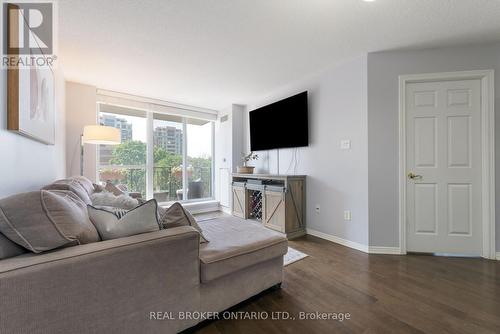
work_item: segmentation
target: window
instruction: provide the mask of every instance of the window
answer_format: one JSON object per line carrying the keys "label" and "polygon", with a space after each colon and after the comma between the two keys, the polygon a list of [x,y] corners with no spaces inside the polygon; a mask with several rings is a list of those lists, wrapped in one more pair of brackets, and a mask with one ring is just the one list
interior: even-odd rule
{"label": "window", "polygon": [[116,146],[110,145],[99,145],[98,171],[98,179],[101,181],[109,181],[126,191],[139,193],[145,197],[146,193],[146,129],[147,121],[145,112],[136,112],[125,109],[113,108],[103,108],[103,111],[99,115],[99,123],[108,126],[114,127],[121,130],[121,144]]}
{"label": "window", "polygon": [[143,198],[155,198],[159,202],[164,202],[209,199],[213,197],[213,121],[197,119],[148,111],[137,110],[105,104],[99,104],[99,124],[120,128],[122,136],[122,143],[116,146],[100,145],[98,151],[98,180],[102,182],[111,182],[120,188],[130,192],[140,193]]}
{"label": "window", "polygon": [[211,196],[212,190],[212,123],[194,120],[187,120],[187,171],[188,187],[187,191],[188,199],[194,199],[205,198]]}
{"label": "window", "polygon": [[159,114],[154,114],[153,127],[154,157],[153,187],[154,197],[160,202],[167,202],[177,200],[184,200],[183,189],[183,172],[184,133],[183,129],[184,125],[182,117]]}

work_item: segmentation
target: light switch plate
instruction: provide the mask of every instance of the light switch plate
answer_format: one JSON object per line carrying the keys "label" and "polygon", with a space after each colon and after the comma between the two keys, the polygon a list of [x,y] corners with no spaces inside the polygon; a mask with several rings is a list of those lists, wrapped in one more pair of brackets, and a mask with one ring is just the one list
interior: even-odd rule
{"label": "light switch plate", "polygon": [[344,220],[346,221],[350,221],[352,219],[351,212],[352,211],[347,210],[345,211],[344,212]]}
{"label": "light switch plate", "polygon": [[341,140],[340,145],[341,149],[344,150],[349,150],[351,147],[351,141],[347,139],[343,139],[345,140]]}

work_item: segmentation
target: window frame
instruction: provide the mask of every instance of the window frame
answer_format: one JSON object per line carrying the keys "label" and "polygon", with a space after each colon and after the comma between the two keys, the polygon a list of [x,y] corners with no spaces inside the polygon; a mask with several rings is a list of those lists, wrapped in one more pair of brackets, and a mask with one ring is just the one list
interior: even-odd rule
{"label": "window frame", "polygon": [[[184,203],[191,203],[211,201],[215,199],[215,162],[214,158],[215,152],[215,121],[210,119],[198,118],[206,121],[210,123],[211,131],[211,149],[210,153],[211,161],[211,171],[210,180],[211,184],[209,197],[193,199],[187,199],[188,178],[187,169],[187,162],[188,158],[187,153],[188,137],[187,124],[187,119],[197,117],[191,117],[181,116],[183,132],[182,135],[183,140],[182,159],[182,181],[183,199],[179,202]],[[154,114],[161,114],[177,116],[178,115],[146,109],[139,108],[123,107],[127,109],[135,109],[145,113],[146,125],[146,161],[145,165],[146,175],[146,199],[154,199]],[[117,112],[111,112],[101,111],[101,104],[112,105],[116,107],[121,107],[123,106],[107,103],[97,102],[96,113],[96,123],[99,124],[99,119],[101,112],[117,115],[121,114]],[[100,158],[100,145],[96,149],[96,180],[99,180]],[[159,202],[160,205],[168,205],[176,201]]]}

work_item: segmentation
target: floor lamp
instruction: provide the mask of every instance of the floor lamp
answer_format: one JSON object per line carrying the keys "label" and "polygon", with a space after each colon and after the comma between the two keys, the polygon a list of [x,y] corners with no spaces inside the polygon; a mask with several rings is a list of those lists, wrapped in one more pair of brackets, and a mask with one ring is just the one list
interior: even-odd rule
{"label": "floor lamp", "polygon": [[83,176],[84,154],[84,144],[92,144],[97,145],[101,144],[106,145],[117,145],[121,143],[121,133],[119,129],[113,127],[98,125],[90,125],[84,127],[83,134],[80,138],[81,149],[80,158],[80,175]]}

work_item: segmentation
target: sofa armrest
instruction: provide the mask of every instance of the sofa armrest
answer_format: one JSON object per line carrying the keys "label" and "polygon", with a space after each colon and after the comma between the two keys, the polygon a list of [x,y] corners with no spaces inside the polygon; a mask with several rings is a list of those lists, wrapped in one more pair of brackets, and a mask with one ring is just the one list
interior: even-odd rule
{"label": "sofa armrest", "polygon": [[150,320],[150,312],[166,312],[195,311],[199,305],[199,233],[191,227],[179,227],[170,229],[123,238],[67,248],[41,254],[28,254],[0,261],[0,294],[2,298],[0,305],[0,332],[33,333],[101,332],[138,333],[174,332],[189,325],[180,321],[160,321]]}

